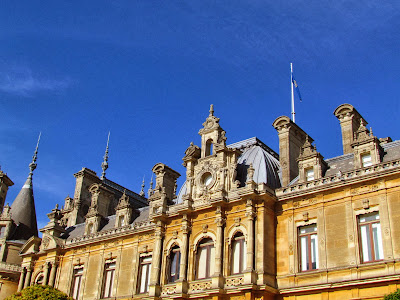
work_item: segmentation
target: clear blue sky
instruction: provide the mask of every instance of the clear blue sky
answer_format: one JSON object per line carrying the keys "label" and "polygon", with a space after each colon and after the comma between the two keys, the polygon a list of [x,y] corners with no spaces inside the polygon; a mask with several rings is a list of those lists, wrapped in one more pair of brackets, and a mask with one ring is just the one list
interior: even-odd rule
{"label": "clear blue sky", "polygon": [[399,139],[400,19],[400,1],[394,1],[264,1],[150,1],[5,1],[0,11],[0,165],[15,183],[8,193],[7,202],[12,202],[25,181],[38,134],[42,132],[37,168],[34,175],[34,190],[39,226],[43,227],[47,222],[46,214],[58,203],[62,204],[65,197],[74,193],[74,173],[86,166],[100,174],[108,131],[111,131],[109,167],[107,177],[137,192],[145,175],[147,191],[153,165],[162,161],[182,174],[181,183],[185,173],[181,159],[190,142],[200,143],[198,132],[208,114],[209,104],[213,104],[230,143],[256,136],[277,151],[279,139],[271,124],[278,116],[290,114],[290,62],[294,62],[294,72],[303,97],[303,103],[296,102],[297,122],[315,141],[318,150],[327,158],[342,154],[340,127],[332,112],[341,103],[352,103],[369,123],[377,137],[391,136],[394,140]]}

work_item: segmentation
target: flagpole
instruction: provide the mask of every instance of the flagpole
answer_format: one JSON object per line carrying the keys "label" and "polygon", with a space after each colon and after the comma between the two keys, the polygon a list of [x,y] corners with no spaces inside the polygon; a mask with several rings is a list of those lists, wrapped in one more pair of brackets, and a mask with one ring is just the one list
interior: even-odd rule
{"label": "flagpole", "polygon": [[290,63],[291,71],[291,112],[292,120],[295,124],[295,114],[294,99],[294,95],[293,78],[293,65],[294,64]]}

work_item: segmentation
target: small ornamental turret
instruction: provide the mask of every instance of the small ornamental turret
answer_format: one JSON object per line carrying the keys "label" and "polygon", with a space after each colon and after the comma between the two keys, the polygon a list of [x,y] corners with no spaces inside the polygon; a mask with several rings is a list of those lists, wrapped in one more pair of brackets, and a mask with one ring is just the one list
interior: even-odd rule
{"label": "small ornamental turret", "polygon": [[48,234],[53,236],[58,237],[63,233],[65,232],[65,229],[61,226],[60,221],[62,217],[62,215],[58,204],[56,204],[55,208],[48,214],[47,215],[49,219],[48,223],[44,228],[40,229],[40,232]]}

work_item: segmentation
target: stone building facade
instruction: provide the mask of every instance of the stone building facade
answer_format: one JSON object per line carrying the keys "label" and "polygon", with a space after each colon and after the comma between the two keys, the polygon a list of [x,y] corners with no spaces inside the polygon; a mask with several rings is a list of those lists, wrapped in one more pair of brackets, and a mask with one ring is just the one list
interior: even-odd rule
{"label": "stone building facade", "polygon": [[[177,191],[177,178],[181,175],[161,162],[154,166],[155,184],[151,184],[147,198],[143,191],[135,193],[105,178],[107,165],[106,154],[102,177],[98,177],[95,172],[85,168],[75,174],[76,184],[73,198],[67,197],[61,210],[57,207],[48,214],[49,222],[41,231],[41,239],[35,234],[20,247],[18,289],[35,284],[49,284],[69,294],[76,300],[113,298],[124,299],[369,299],[379,299],[399,287],[400,277],[400,214],[400,141],[393,141],[389,138],[378,139],[366,127],[367,121],[350,104],[342,104],[334,112],[342,129],[343,155],[326,160],[317,150],[310,136],[286,116],[279,117],[272,123],[279,136],[279,155],[258,139],[253,138],[227,145],[226,133],[221,127],[212,107],[200,131],[201,146],[190,144],[182,158],[186,171],[184,185]],[[0,187],[10,186],[12,182],[5,179]],[[13,207],[9,219],[13,220]]]}

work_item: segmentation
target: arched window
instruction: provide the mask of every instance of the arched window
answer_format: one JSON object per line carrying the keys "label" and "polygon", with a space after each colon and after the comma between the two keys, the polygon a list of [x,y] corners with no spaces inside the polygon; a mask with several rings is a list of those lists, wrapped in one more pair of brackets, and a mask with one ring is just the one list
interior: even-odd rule
{"label": "arched window", "polygon": [[213,154],[213,146],[212,139],[209,139],[208,141],[207,139],[206,146],[205,156],[208,156]]}
{"label": "arched window", "polygon": [[199,279],[210,278],[214,274],[215,252],[214,243],[211,238],[205,238],[199,243],[197,250],[197,255],[196,260],[197,258],[196,278]]}
{"label": "arched window", "polygon": [[180,275],[180,266],[181,254],[179,246],[174,246],[171,250],[170,252],[169,259],[168,281],[172,283],[178,280]]}
{"label": "arched window", "polygon": [[242,274],[246,267],[246,245],[245,238],[242,232],[237,232],[232,239],[231,252],[231,274]]}

